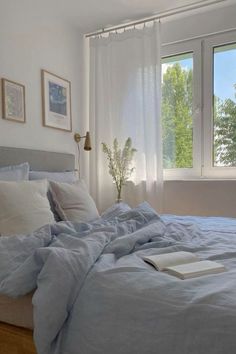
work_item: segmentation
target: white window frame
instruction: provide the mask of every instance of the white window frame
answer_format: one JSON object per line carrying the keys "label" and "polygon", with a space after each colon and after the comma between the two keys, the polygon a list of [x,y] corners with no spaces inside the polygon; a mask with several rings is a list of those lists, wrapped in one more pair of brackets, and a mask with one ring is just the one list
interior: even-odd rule
{"label": "white window frame", "polygon": [[213,85],[214,81],[214,66],[213,68],[214,62],[214,47],[221,46],[229,44],[236,43],[236,31],[233,32],[216,35],[204,40],[203,63],[204,63],[203,72],[204,76],[203,83],[203,97],[204,107],[203,111],[204,129],[204,165],[202,171],[202,177],[207,178],[219,178],[223,179],[232,178],[236,179],[236,167],[213,167],[213,144],[214,140],[213,133],[214,135],[213,124],[213,99],[214,89]]}
{"label": "white window frame", "polygon": [[186,42],[182,42],[175,44],[163,45],[161,54],[162,58],[189,53],[193,53],[193,168],[186,168],[164,169],[164,180],[183,179],[193,179],[201,177],[201,158],[202,140],[201,136],[202,106],[202,95],[201,91],[202,85],[202,59],[201,40],[191,40]]}

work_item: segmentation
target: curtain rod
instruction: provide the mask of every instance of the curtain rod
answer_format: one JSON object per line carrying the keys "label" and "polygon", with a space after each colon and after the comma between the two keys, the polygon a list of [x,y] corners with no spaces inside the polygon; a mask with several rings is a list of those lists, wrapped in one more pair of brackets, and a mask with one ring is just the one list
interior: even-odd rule
{"label": "curtain rod", "polygon": [[134,21],[123,25],[119,25],[102,29],[95,32],[89,33],[84,36],[87,38],[110,32],[115,31],[142,24],[156,20],[160,20],[160,19],[179,14],[183,13],[188,11],[195,10],[206,7],[212,5],[227,1],[228,0],[218,0],[208,1],[206,4],[206,0],[202,0],[192,5],[187,5],[178,7],[172,10],[164,12],[161,12],[157,15],[145,18],[141,20]]}

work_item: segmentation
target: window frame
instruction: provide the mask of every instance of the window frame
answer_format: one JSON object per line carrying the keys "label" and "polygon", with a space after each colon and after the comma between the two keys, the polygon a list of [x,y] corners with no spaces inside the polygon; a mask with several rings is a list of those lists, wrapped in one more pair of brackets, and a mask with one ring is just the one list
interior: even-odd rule
{"label": "window frame", "polygon": [[203,71],[204,75],[203,84],[203,100],[204,104],[203,115],[204,143],[204,148],[203,161],[204,163],[202,171],[202,177],[207,178],[212,178],[216,179],[219,178],[223,179],[236,178],[236,167],[228,167],[214,166],[213,155],[214,132],[213,109],[214,81],[214,48],[220,46],[236,43],[236,30],[228,33],[220,34],[212,36],[204,40],[203,57]]}
{"label": "window frame", "polygon": [[164,169],[163,174],[164,180],[183,179],[190,179],[199,178],[201,175],[201,166],[202,144],[202,95],[201,91],[202,85],[202,58],[201,54],[202,52],[201,48],[202,48],[201,40],[197,39],[193,40],[190,40],[186,42],[182,42],[174,44],[162,45],[161,55],[162,59],[167,57],[176,56],[187,53],[192,53],[193,57],[193,168],[184,168]]}

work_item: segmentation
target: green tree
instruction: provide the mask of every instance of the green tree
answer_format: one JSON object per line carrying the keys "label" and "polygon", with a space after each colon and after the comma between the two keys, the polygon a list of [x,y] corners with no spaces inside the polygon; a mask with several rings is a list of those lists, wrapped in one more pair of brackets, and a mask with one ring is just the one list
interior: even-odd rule
{"label": "green tree", "polygon": [[[192,167],[192,160],[193,142],[192,135],[193,131],[192,124],[192,87],[193,79],[192,70],[183,69],[179,63],[175,63],[167,68],[167,70],[163,76],[162,93],[162,118],[163,140],[163,160],[164,168],[187,168]],[[215,95],[214,100],[214,164],[220,166],[236,166],[236,102],[231,99],[222,100]],[[236,83],[234,87],[236,91]]]}
{"label": "green tree", "polygon": [[[221,100],[217,97],[214,97],[214,160],[216,165],[231,166],[236,166],[236,103],[231,99]],[[236,85],[234,85],[235,90],[236,89]],[[235,96],[236,99],[236,93]]]}
{"label": "green tree", "polygon": [[162,118],[163,140],[163,160],[164,168],[188,168],[192,167],[192,136],[193,132],[192,123],[192,83],[193,79],[192,70],[183,69],[179,63],[175,63],[167,68],[167,70],[163,76],[162,93]]}

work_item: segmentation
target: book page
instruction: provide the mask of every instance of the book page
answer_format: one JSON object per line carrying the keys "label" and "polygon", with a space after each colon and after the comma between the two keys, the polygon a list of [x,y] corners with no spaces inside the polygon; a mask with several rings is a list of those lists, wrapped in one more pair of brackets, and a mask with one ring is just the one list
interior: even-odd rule
{"label": "book page", "polygon": [[217,273],[224,271],[225,271],[225,267],[221,264],[213,261],[205,260],[206,261],[202,261],[191,263],[178,265],[174,266],[166,267],[166,271],[170,274],[174,275],[182,279],[184,279],[196,277],[203,275]]}
{"label": "book page", "polygon": [[156,269],[161,271],[166,269],[166,267],[195,262],[196,262],[200,259],[194,254],[189,252],[181,251],[179,252],[175,252],[157,255],[153,255],[144,257],[143,258],[146,262],[151,263]]}

